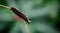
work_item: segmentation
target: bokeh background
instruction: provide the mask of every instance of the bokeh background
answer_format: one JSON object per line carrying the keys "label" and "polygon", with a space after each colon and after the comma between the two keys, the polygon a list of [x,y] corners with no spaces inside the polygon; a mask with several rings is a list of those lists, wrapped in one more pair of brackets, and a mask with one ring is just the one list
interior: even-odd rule
{"label": "bokeh background", "polygon": [[[28,29],[29,33],[60,33],[60,7],[59,3],[60,5],[60,0],[0,0],[0,4],[7,6],[16,8],[17,9],[21,10],[21,12],[25,14],[27,17],[28,15],[29,20],[31,21],[30,24],[26,24],[28,25]],[[16,22],[14,18],[13,20],[13,15],[14,13],[12,11],[2,7],[0,7],[0,33],[26,33],[26,31],[23,21],[21,19],[17,21]]]}

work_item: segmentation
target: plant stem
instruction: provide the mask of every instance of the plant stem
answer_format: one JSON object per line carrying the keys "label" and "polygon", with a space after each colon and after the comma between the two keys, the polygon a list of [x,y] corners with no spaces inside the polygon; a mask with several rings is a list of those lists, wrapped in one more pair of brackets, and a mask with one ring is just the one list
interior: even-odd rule
{"label": "plant stem", "polygon": [[8,9],[12,9],[10,7],[6,6],[0,4],[0,6]]}

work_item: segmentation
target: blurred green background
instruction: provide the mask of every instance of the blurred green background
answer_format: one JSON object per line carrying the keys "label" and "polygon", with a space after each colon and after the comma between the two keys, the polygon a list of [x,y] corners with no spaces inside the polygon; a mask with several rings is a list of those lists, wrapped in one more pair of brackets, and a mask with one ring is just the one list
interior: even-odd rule
{"label": "blurred green background", "polygon": [[[28,25],[29,33],[60,33],[60,7],[59,3],[60,5],[60,0],[0,0],[0,4],[7,6],[16,8],[17,9],[21,10],[21,12],[28,16],[28,17],[31,21],[30,24],[26,24]],[[1,7],[0,7],[0,33],[25,33],[26,32],[25,29],[24,25],[22,20],[15,21],[13,18],[13,14],[15,13],[11,12],[12,11],[5,8]]]}

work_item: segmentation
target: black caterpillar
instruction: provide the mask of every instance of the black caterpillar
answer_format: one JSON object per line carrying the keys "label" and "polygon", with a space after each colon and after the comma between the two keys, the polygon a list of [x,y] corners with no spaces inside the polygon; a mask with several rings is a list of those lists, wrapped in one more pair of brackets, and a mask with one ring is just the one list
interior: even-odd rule
{"label": "black caterpillar", "polygon": [[18,16],[24,20],[29,24],[28,18],[22,13],[16,9],[15,8],[11,8],[12,11]]}

